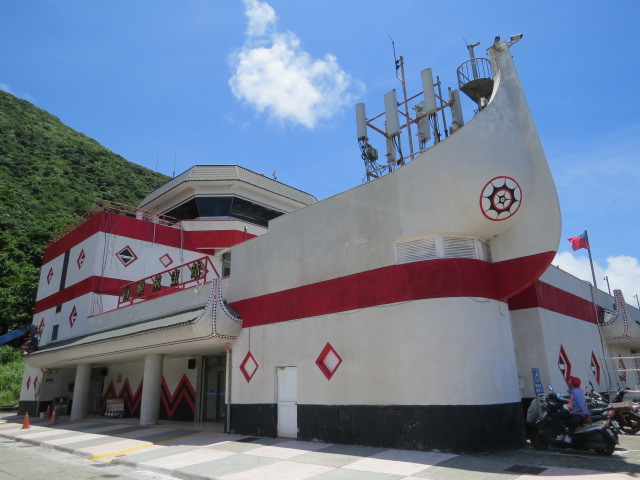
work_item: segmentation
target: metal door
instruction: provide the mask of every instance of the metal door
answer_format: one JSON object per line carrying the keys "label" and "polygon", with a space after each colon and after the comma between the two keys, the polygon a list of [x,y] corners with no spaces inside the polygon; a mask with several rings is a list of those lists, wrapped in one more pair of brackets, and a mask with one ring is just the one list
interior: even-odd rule
{"label": "metal door", "polygon": [[224,357],[208,357],[204,359],[203,388],[204,395],[203,400],[203,410],[202,421],[221,421],[226,417],[225,402],[225,376]]}
{"label": "metal door", "polygon": [[283,437],[297,438],[298,429],[297,418],[297,367],[278,367],[276,372],[277,376],[277,422],[278,436]]}

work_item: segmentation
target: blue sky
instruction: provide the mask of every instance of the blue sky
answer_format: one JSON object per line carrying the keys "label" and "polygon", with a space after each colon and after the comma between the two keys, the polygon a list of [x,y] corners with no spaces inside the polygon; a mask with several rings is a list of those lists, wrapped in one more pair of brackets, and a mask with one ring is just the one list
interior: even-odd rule
{"label": "blue sky", "polygon": [[[591,278],[585,249],[573,253],[566,238],[589,231],[599,286],[606,290],[605,274],[613,288],[621,288],[629,304],[636,305],[633,295],[640,293],[640,228],[637,218],[640,208],[640,122],[637,118],[640,38],[640,1],[620,0],[606,4],[590,0],[579,2],[462,0],[452,3],[411,0],[236,1],[190,0],[112,0],[107,2],[28,0],[0,2],[0,88],[31,102],[130,161],[172,176],[196,164],[237,164],[271,176],[322,199],[360,184],[364,173],[355,134],[354,104],[365,101],[369,115],[383,111],[382,94],[401,87],[395,75],[391,36],[398,56],[404,56],[409,94],[421,91],[419,71],[430,66],[446,87],[456,87],[455,69],[468,58],[465,42],[481,42],[475,53],[481,57],[497,35],[507,40],[515,32],[525,36],[511,49],[557,186],[563,214],[563,230],[557,264],[586,280]],[[464,99],[466,121],[472,116],[472,103]]]}

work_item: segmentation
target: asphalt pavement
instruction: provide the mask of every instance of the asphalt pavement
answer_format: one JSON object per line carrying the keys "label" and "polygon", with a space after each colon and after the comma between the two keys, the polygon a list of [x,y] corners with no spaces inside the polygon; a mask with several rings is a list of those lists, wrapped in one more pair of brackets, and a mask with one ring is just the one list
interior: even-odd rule
{"label": "asphalt pavement", "polygon": [[[640,479],[640,435],[620,436],[620,444],[611,457],[598,456],[592,451],[556,450],[536,451],[528,445],[520,449],[480,454],[459,455],[435,451],[415,451],[298,441],[293,439],[252,437],[222,433],[220,424],[198,424],[166,421],[154,426],[139,426],[136,419],[109,419],[97,417],[74,421],[62,416],[57,425],[51,425],[49,419],[30,419],[30,428],[23,428],[24,417],[13,414],[0,415],[0,439],[38,448],[23,450],[36,457],[40,451],[44,456],[73,455],[94,473],[98,467],[128,467],[117,474],[113,471],[108,478],[176,478],[190,480],[212,479],[227,480],[300,480],[310,478],[317,480],[414,480],[421,479],[444,480],[498,480],[548,478],[604,480]],[[77,469],[74,478],[99,478],[92,475],[84,477]],[[0,474],[3,465],[8,464],[9,458],[0,461]],[[23,477],[9,476],[5,478],[38,478],[28,476]]]}

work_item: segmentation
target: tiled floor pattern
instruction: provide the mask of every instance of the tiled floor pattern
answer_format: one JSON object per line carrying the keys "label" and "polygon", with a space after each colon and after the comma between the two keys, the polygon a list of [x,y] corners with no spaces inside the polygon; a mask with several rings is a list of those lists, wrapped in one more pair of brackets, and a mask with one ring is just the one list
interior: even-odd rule
{"label": "tiled floor pattern", "polygon": [[35,420],[30,429],[23,429],[20,423],[0,423],[0,436],[69,452],[91,458],[95,461],[125,464],[139,468],[191,480],[209,479],[230,480],[300,480],[312,478],[316,480],[415,480],[420,479],[443,480],[529,480],[538,478],[567,480],[574,478],[589,480],[625,480],[638,477],[620,473],[610,473],[584,468],[570,468],[541,464],[519,465],[517,454],[497,457],[386,449],[360,446],[350,446],[282,439],[264,438],[249,439],[242,436],[167,426],[145,427],[91,420],[72,422],[67,421],[53,426],[44,421]]}

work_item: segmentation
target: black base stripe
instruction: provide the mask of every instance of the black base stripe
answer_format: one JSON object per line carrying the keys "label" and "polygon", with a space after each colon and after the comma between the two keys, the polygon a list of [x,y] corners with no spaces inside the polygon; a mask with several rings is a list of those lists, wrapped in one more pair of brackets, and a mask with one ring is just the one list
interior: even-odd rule
{"label": "black base stripe", "polygon": [[[389,448],[420,450],[437,450],[461,453],[517,448],[525,444],[525,432],[522,405],[518,403],[491,405],[387,406],[347,405],[310,405],[298,404],[298,440],[315,441],[340,444],[350,444]],[[232,433],[262,436],[277,436],[277,406],[273,404],[233,404],[231,421]]]}

